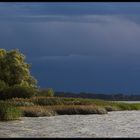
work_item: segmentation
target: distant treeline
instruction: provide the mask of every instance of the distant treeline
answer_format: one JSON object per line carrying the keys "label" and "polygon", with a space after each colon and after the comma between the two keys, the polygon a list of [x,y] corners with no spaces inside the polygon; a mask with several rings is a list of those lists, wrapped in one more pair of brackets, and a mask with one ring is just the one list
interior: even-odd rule
{"label": "distant treeline", "polygon": [[131,95],[126,95],[125,93],[125,95],[121,93],[115,94],[104,94],[90,93],[84,93],[86,92],[79,93],[65,92],[55,92],[55,96],[62,97],[68,97],[83,98],[92,98],[97,99],[112,100],[117,100],[121,101],[119,100],[125,101],[123,100],[128,101],[140,101],[140,95],[133,95],[135,94]]}

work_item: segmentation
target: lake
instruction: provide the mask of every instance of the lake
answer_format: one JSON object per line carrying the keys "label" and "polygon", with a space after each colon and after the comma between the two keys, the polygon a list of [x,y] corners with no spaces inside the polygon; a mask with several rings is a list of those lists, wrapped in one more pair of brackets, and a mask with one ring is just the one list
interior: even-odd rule
{"label": "lake", "polygon": [[107,114],[99,115],[100,114],[86,115],[63,115],[47,117],[22,117],[21,120],[12,121],[6,122],[0,122],[0,137],[18,137],[22,138],[22,137],[26,138],[35,137],[48,137],[62,138],[60,137],[67,138],[73,138],[80,137],[78,138],[87,137],[106,137],[110,138],[115,137],[140,137],[140,111],[112,111]]}

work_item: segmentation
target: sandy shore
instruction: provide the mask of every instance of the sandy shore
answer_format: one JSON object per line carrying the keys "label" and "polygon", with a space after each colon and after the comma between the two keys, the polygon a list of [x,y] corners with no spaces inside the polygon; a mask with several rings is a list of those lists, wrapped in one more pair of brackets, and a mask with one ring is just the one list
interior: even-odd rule
{"label": "sandy shore", "polygon": [[140,137],[140,111],[115,111],[102,115],[63,115],[59,116],[32,118],[34,117],[25,117],[21,118],[21,121],[0,122],[0,137],[53,137],[57,138],[64,137],[68,137],[72,138],[77,137]]}

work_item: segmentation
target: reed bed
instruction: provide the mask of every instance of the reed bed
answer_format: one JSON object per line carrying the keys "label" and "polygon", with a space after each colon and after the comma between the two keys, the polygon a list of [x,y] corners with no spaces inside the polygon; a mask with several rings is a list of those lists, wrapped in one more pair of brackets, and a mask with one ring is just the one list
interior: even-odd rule
{"label": "reed bed", "polygon": [[23,107],[19,107],[23,112],[24,116],[30,117],[28,116],[32,117],[41,116],[39,117],[46,116],[63,115],[67,115],[80,114],[84,114],[82,115],[89,114],[105,114],[107,113],[106,109],[101,107],[89,105],[90,106],[72,105],[55,105],[51,106],[37,106]]}
{"label": "reed bed", "polygon": [[63,115],[68,114],[66,115],[81,114],[105,114],[110,111],[114,111],[133,110],[140,110],[140,103],[128,104],[130,103],[121,103],[112,101],[108,101],[96,99],[92,99],[76,98],[55,97],[34,96],[36,97],[28,98],[24,98],[26,99],[20,98],[14,98],[4,101],[0,101],[6,103],[7,103],[18,108],[23,112],[23,116],[31,117],[48,116],[59,115]]}

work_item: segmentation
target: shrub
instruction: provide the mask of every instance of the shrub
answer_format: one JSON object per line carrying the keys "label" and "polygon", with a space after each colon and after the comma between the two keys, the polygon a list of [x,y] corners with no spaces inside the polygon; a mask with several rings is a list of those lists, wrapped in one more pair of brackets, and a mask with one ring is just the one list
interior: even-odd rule
{"label": "shrub", "polygon": [[3,90],[1,93],[0,99],[8,99],[17,97],[18,98],[29,98],[33,96],[34,94],[35,96],[36,90],[34,88],[25,86],[21,86],[17,85],[18,86],[9,87]]}
{"label": "shrub", "polygon": [[19,119],[20,116],[21,118],[22,113],[19,109],[9,103],[4,102],[0,102],[0,120],[6,120],[6,121],[10,120],[14,120]]}
{"label": "shrub", "polygon": [[4,90],[7,86],[5,82],[2,80],[0,80],[0,91]]}
{"label": "shrub", "polygon": [[46,92],[47,94],[47,96],[52,97],[54,96],[54,92],[52,88],[48,88]]}
{"label": "shrub", "polygon": [[52,88],[47,88],[49,89],[44,89],[39,91],[38,94],[38,96],[40,96],[53,97],[54,96],[54,92]]}

